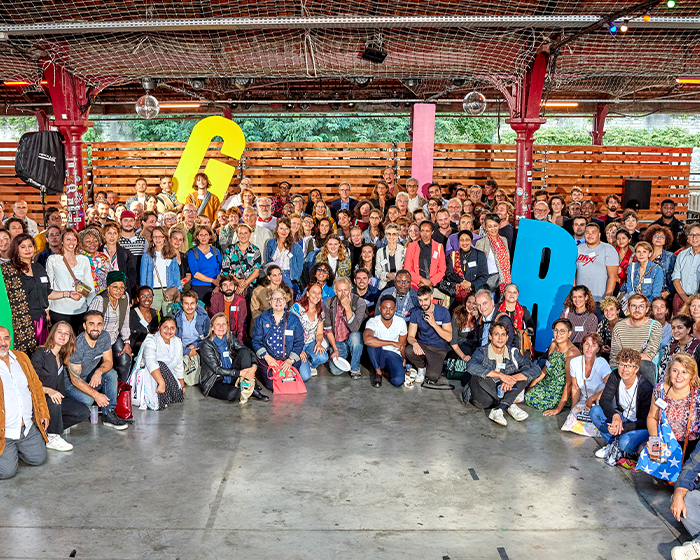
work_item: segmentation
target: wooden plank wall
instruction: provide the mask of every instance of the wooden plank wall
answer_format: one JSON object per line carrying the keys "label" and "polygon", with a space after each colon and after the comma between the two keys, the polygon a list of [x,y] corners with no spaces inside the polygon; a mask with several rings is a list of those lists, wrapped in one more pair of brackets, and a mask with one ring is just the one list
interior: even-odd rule
{"label": "wooden plank wall", "polygon": [[[641,212],[642,219],[650,219],[658,214],[661,200],[670,196],[676,199],[679,206],[679,213],[686,213],[692,148],[593,146],[553,146],[535,145],[533,160],[533,190],[541,188],[564,195],[568,201],[571,188],[577,185],[602,208],[607,194],[617,194],[622,197],[624,178],[652,179],[652,197],[650,210]],[[460,182],[467,186],[474,183],[481,184],[491,176],[512,196],[515,182],[515,146],[491,144],[436,144],[434,160],[434,179],[442,184]],[[399,148],[405,152],[405,160],[410,163],[410,144],[400,144]]]}
{"label": "wooden plank wall", "polygon": [[[221,144],[214,143],[206,155],[236,167],[236,179],[243,175],[250,176],[258,194],[272,194],[278,181],[287,180],[293,185],[293,191],[306,193],[313,188],[319,188],[326,198],[333,198],[339,181],[351,182],[353,197],[369,196],[384,167],[394,167],[401,183],[410,177],[411,143],[249,143],[240,161],[220,155]],[[659,201],[668,196],[676,198],[683,213],[687,203],[691,155],[692,149],[678,148],[591,146],[536,146],[534,155],[533,190],[542,187],[567,196],[573,186],[578,185],[602,206],[607,193],[622,194],[623,178],[649,178],[653,183],[651,211],[641,213],[646,220],[657,214]],[[136,178],[144,175],[154,193],[160,176],[173,174],[186,143],[112,143],[92,143],[92,166],[89,170],[95,190],[115,189],[121,201],[132,195]],[[434,179],[444,185],[457,181],[467,186],[493,177],[509,194],[513,195],[515,175],[515,146],[499,144],[435,144]],[[11,205],[19,196],[28,200],[32,217],[40,220],[39,192],[23,184],[14,174],[14,153],[17,143],[0,143],[0,200]],[[49,196],[50,203],[57,202],[57,196]]]}

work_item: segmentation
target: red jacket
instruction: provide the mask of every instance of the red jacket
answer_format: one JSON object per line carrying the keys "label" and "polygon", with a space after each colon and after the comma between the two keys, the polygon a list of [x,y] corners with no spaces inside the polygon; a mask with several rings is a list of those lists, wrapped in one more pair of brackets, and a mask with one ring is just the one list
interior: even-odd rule
{"label": "red jacket", "polygon": [[[445,275],[446,269],[446,263],[444,250],[444,246],[433,240],[431,242],[431,253],[430,280],[435,288]],[[420,252],[419,241],[408,243],[404,263],[404,268],[411,273],[412,288],[418,289],[421,276],[419,269],[419,260]]]}
{"label": "red jacket", "polygon": [[[233,299],[231,303],[229,317],[231,331],[242,343],[245,335],[245,326],[247,315],[247,306],[245,298],[239,294],[234,294]],[[210,307],[208,312],[211,317],[225,310],[224,295],[220,292],[212,294],[211,298]]]}

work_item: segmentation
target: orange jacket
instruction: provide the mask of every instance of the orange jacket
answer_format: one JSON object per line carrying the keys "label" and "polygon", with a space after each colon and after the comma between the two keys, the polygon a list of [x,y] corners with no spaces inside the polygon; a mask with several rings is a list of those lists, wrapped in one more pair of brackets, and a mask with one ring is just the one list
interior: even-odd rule
{"label": "orange jacket", "polygon": [[[443,245],[431,239],[431,251],[430,280],[435,288],[443,278],[446,271],[446,263],[444,249]],[[408,243],[404,264],[404,268],[411,273],[412,288],[418,289],[421,277],[419,269],[419,260],[420,252],[419,241]]]}
{"label": "orange jacket", "polygon": [[[46,442],[48,440],[46,433],[41,421],[50,418],[49,412],[41,381],[40,381],[30,360],[25,353],[15,350],[13,350],[21,368],[27,378],[28,384],[32,399],[33,409],[33,420]],[[4,392],[2,383],[0,380],[0,454],[4,453],[5,443],[5,419]]]}

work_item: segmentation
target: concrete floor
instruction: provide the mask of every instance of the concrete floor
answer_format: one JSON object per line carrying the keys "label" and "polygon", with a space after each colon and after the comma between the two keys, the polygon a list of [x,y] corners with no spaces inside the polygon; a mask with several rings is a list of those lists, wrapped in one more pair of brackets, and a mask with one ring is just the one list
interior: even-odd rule
{"label": "concrete floor", "polygon": [[670,548],[678,543],[679,525],[667,514],[670,489],[650,477],[610,467],[592,456],[598,445],[594,440],[559,431],[565,415],[552,419],[526,407],[532,416],[521,425],[511,420],[505,429],[489,421],[481,410],[459,404],[456,392],[395,388],[386,383],[379,389],[371,388],[366,374],[361,381],[322,375],[309,381],[306,397],[273,398],[270,403],[231,404],[203,398],[197,390],[188,389],[185,403],[161,412],[135,411],[136,423],[124,433],[86,423],[73,428],[67,439],[76,446],[72,453],[50,452],[48,463],[38,468],[21,467],[16,478],[0,483],[0,558],[42,559],[67,558],[74,549],[76,558],[123,559],[324,559],[411,558],[446,560],[471,559],[637,559],[670,558]]}

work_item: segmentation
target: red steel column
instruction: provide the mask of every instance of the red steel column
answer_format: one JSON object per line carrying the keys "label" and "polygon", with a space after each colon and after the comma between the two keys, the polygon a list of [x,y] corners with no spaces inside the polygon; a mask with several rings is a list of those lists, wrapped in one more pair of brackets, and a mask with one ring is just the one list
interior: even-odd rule
{"label": "red steel column", "polygon": [[506,121],[516,133],[516,179],[515,218],[516,224],[522,219],[531,217],[533,135],[546,120],[539,117],[545,78],[547,73],[548,53],[540,51],[526,73],[518,93],[514,111],[511,111],[511,118]]}
{"label": "red steel column", "polygon": [[70,75],[64,67],[49,63],[44,70],[45,77],[48,83],[47,87],[54,111],[54,119],[51,124],[59,130],[64,136],[66,177],[66,189],[68,212],[68,226],[79,230],[85,227],[85,212],[87,197],[84,182],[84,175],[82,153],[83,146],[82,137],[89,127],[88,116],[88,106],[85,82],[81,79]]}
{"label": "red steel column", "polygon": [[603,145],[603,137],[605,133],[604,129],[605,121],[608,112],[608,108],[607,104],[599,103],[596,109],[596,113],[593,119],[593,129],[590,133],[592,138],[592,145],[601,146]]}

